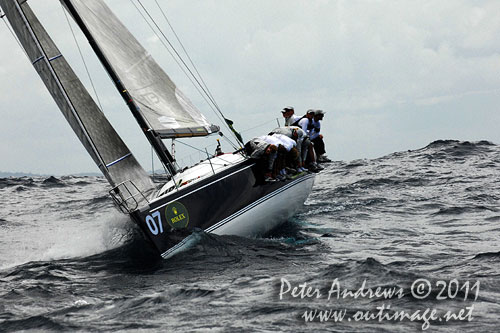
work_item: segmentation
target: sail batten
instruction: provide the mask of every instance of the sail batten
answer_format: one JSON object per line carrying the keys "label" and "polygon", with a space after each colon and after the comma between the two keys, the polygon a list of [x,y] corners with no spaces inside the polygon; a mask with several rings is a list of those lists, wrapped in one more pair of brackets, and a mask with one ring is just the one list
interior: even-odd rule
{"label": "sail batten", "polygon": [[91,43],[96,43],[106,59],[107,63],[111,66],[135,104],[138,106],[138,111],[151,130],[158,132],[161,138],[173,138],[181,136],[195,136],[206,135],[219,131],[218,127],[210,124],[191,102],[176,86],[170,78],[102,0],[67,0],[73,7],[92,37]]}
{"label": "sail batten", "polygon": [[[6,14],[9,21],[25,52],[61,111],[91,157],[112,186],[131,180],[141,192],[148,192],[155,188],[151,178],[138,163],[96,104],[58,49],[34,14],[26,1],[18,0],[0,0],[0,5]],[[110,164],[128,154],[129,157],[118,162]]]}

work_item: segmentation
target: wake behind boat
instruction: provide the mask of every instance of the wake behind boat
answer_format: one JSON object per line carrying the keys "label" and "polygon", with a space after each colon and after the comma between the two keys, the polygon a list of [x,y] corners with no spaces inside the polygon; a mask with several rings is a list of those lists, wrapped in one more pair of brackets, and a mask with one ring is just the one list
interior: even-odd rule
{"label": "wake behind boat", "polygon": [[[155,183],[150,175],[140,165],[89,94],[34,14],[25,0],[0,0],[0,4],[24,50],[65,117],[84,146],[112,187],[110,193],[121,210],[131,216],[164,259],[175,253],[195,230],[199,229],[207,232],[248,236],[261,235],[287,220],[303,204],[310,192],[314,181],[314,174],[301,172],[283,181],[265,182],[259,164],[247,156],[240,136],[234,130],[235,138],[240,142],[233,153],[213,155],[191,167],[181,170],[162,140],[202,136],[219,133],[220,127],[210,123],[182,93],[149,54],[101,0],[60,0],[85,36],[142,130],[168,174],[168,180],[161,184]],[[232,132],[232,122],[223,117]]]}

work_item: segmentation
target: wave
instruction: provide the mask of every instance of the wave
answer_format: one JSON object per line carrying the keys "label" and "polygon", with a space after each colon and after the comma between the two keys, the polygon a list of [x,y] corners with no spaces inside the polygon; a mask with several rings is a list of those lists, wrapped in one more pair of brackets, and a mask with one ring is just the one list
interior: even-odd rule
{"label": "wave", "polygon": [[[115,212],[106,190],[108,186],[104,178],[61,177],[8,178],[0,180],[6,204],[1,207],[0,224],[6,232],[0,243],[6,256],[0,275],[0,322],[3,330],[89,331],[150,329],[155,331],[191,328],[221,327],[233,321],[235,312],[244,324],[257,330],[272,330],[278,323],[288,330],[296,329],[295,317],[309,305],[345,307],[348,311],[376,308],[377,300],[368,298],[331,303],[302,300],[277,301],[280,277],[285,277],[296,285],[304,282],[328,290],[336,277],[342,288],[355,293],[366,280],[365,288],[404,289],[405,297],[388,301],[396,309],[454,308],[459,304],[455,300],[437,301],[437,288],[423,301],[411,297],[410,286],[418,279],[426,279],[434,285],[440,280],[480,280],[482,309],[475,321],[479,330],[484,317],[498,318],[497,301],[500,252],[495,252],[500,216],[498,209],[499,192],[497,178],[499,163],[499,146],[486,141],[470,142],[451,140],[437,140],[418,150],[397,152],[380,158],[328,163],[318,177],[310,197],[301,211],[286,223],[261,238],[222,236],[196,231],[190,244],[181,252],[166,260],[162,259],[131,220]],[[392,324],[375,323],[371,326],[354,326],[344,323],[340,331],[390,329]],[[413,330],[416,324],[398,323],[401,330]],[[202,303],[215,305],[217,317],[210,307],[198,307]],[[463,291],[457,291],[457,299],[464,297]],[[180,320],[168,321],[170,314]],[[451,331],[459,326],[447,326]]]}
{"label": "wave", "polygon": [[221,236],[198,231],[194,233],[196,239],[192,244],[168,260],[163,260],[138,228],[133,226],[124,240],[118,247],[85,257],[75,257],[45,261],[34,261],[1,270],[0,275],[0,280],[9,282],[35,280],[41,283],[48,283],[69,281],[76,275],[105,272],[113,274],[142,274],[154,272],[165,274],[204,274],[209,271],[223,271],[231,267],[245,267],[260,261],[263,267],[273,261],[277,264],[286,265],[286,260],[290,260],[296,254],[302,258],[304,254],[295,253],[297,249],[306,245],[296,238],[293,242],[287,242],[287,238],[260,238],[254,239],[235,236]]}
{"label": "wave", "polygon": [[322,277],[333,278],[337,277],[340,279],[346,279],[354,276],[357,279],[371,277],[385,281],[389,279],[399,280],[401,277],[406,278],[414,277],[414,275],[404,270],[401,270],[401,266],[405,263],[398,262],[394,262],[387,264],[383,264],[373,257],[369,257],[363,260],[352,261],[345,263],[331,265],[321,273]]}
{"label": "wave", "polygon": [[455,146],[453,147],[460,146],[474,147],[485,146],[495,146],[495,144],[489,141],[485,140],[476,141],[476,142],[465,141],[453,140],[449,139],[447,140],[436,140],[427,145],[425,148],[433,148],[440,147]]}
{"label": "wave", "polygon": [[32,178],[26,177],[20,177],[18,178],[11,177],[7,178],[0,178],[0,189],[17,186],[22,186],[31,187],[36,186],[35,182]]}
{"label": "wave", "polygon": [[69,279],[63,275],[64,267],[56,261],[57,262],[30,262],[26,264],[20,265],[8,270],[2,275],[2,279],[10,281],[38,280],[43,281],[66,281]]}
{"label": "wave", "polygon": [[67,185],[61,180],[53,176],[50,176],[42,181],[42,186],[51,188],[52,187],[63,187]]}
{"label": "wave", "polygon": [[493,212],[497,212],[498,210],[497,208],[493,207],[489,207],[482,205],[477,206],[473,206],[469,205],[470,206],[453,206],[440,208],[439,211],[435,212],[434,215],[458,215],[468,213],[473,213],[487,211]]}
{"label": "wave", "polygon": [[18,186],[19,187],[31,188],[32,187],[42,187],[46,188],[57,187],[62,187],[70,185],[83,186],[91,185],[98,181],[99,181],[99,177],[75,176],[63,176],[59,178],[54,176],[44,177],[39,176],[37,177],[30,177],[25,176],[21,177],[12,177],[0,178],[0,189]]}
{"label": "wave", "polygon": [[60,331],[64,331],[78,329],[77,326],[65,324],[62,322],[55,320],[43,315],[30,316],[30,317],[17,320],[6,320],[2,322],[2,328],[5,332],[14,331],[37,330]]}
{"label": "wave", "polygon": [[439,159],[444,159],[448,158],[455,159],[461,159],[470,156],[482,154],[485,154],[492,151],[492,149],[498,147],[493,143],[485,140],[474,142],[467,141],[447,140],[438,140],[431,143],[421,150],[421,152],[427,152],[431,153],[427,157]]}
{"label": "wave", "polygon": [[500,251],[498,252],[490,252],[480,253],[476,255],[471,259],[475,260],[493,260],[498,261],[496,260],[500,259]]}
{"label": "wave", "polygon": [[88,200],[87,204],[94,207],[98,207],[105,206],[113,202],[110,196],[108,195],[103,195],[101,196],[95,197],[89,200]]}

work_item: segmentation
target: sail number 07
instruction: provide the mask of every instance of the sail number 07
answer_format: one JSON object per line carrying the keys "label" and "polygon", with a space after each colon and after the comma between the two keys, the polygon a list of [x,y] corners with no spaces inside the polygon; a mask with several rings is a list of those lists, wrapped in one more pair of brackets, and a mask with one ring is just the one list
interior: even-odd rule
{"label": "sail number 07", "polygon": [[146,223],[149,229],[153,235],[158,235],[159,233],[163,233],[163,228],[161,219],[161,215],[159,211],[157,211],[146,217]]}

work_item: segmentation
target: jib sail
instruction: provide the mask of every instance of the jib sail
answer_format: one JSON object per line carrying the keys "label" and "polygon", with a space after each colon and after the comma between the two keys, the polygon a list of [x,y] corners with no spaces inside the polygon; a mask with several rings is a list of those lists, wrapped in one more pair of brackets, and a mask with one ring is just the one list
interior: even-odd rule
{"label": "jib sail", "polygon": [[25,51],[50,93],[74,131],[90,155],[111,185],[115,186],[126,181],[132,181],[142,193],[147,192],[155,188],[151,178],[140,165],[103,114],[58,49],[36,17],[25,0],[0,0],[0,4]]}
{"label": "jib sail", "polygon": [[92,42],[96,43],[117,76],[137,106],[139,112],[146,121],[150,129],[154,131],[162,138],[169,138],[207,135],[220,130],[217,126],[211,125],[189,100],[176,86],[169,77],[136,39],[113,13],[102,0],[65,0],[61,2],[66,4],[70,3],[92,37]]}

